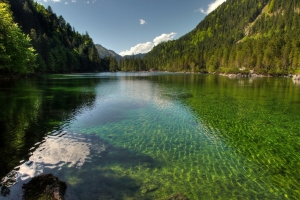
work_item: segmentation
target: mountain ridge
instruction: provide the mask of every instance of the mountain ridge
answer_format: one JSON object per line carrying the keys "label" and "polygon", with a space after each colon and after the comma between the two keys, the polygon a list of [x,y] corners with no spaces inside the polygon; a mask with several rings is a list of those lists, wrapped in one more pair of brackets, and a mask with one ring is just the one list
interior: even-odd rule
{"label": "mountain ridge", "polygon": [[123,57],[112,50],[110,50],[106,48],[99,44],[95,44],[95,46],[97,50],[100,57],[101,58],[109,57],[111,56],[116,58],[117,60],[118,61]]}

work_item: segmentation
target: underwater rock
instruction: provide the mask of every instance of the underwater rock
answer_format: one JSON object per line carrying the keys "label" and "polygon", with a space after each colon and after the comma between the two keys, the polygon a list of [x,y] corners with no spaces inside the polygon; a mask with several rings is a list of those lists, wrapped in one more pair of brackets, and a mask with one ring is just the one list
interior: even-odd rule
{"label": "underwater rock", "polygon": [[156,184],[149,183],[145,183],[147,184],[143,184],[140,189],[141,189],[141,193],[144,194],[151,192],[152,192],[158,189],[158,186],[154,185]]}
{"label": "underwater rock", "polygon": [[189,200],[184,194],[180,193],[176,193],[167,198],[164,200]]}
{"label": "underwater rock", "polygon": [[109,137],[107,138],[111,138],[111,139],[115,138],[115,136],[111,134],[107,136]]}
{"label": "underwater rock", "polygon": [[22,188],[24,190],[23,199],[26,200],[39,199],[60,200],[64,200],[64,195],[67,188],[67,186],[65,182],[61,181],[56,177],[51,174],[43,174],[32,178],[28,183],[23,185]]}

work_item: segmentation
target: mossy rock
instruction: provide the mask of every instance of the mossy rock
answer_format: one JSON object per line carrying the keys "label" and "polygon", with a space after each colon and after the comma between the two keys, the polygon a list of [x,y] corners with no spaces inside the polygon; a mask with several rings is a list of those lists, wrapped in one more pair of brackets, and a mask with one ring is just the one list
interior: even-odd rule
{"label": "mossy rock", "polygon": [[23,185],[22,188],[24,190],[23,197],[24,200],[64,200],[64,195],[67,188],[67,186],[65,182],[61,181],[56,177],[51,174],[43,174],[32,178],[28,183]]}
{"label": "mossy rock", "polygon": [[145,193],[153,192],[158,189],[158,186],[154,184],[150,183],[145,183],[147,184],[143,184],[140,189],[142,194],[147,194]]}

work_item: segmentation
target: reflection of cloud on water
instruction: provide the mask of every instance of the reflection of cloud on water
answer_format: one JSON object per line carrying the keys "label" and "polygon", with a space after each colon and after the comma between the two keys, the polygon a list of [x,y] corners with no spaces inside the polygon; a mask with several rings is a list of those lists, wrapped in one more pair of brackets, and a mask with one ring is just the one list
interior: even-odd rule
{"label": "reflection of cloud on water", "polygon": [[18,171],[13,170],[3,179],[1,184],[9,187],[17,182],[18,177],[23,181],[43,173],[53,173],[57,170],[59,170],[64,166],[79,168],[86,162],[91,162],[91,154],[98,157],[101,152],[105,151],[105,147],[103,143],[92,138],[88,138],[75,134],[69,133],[65,131],[51,135],[47,136],[42,143],[37,143],[32,149],[31,155],[28,160],[24,163],[20,165]]}
{"label": "reflection of cloud on water", "polygon": [[86,159],[90,154],[89,143],[87,143],[85,138],[76,137],[75,135],[64,134],[67,132],[64,132],[57,136],[48,136],[45,141],[34,151],[29,159],[29,161],[24,164],[20,166],[19,172],[24,175],[25,174],[31,177],[43,173],[45,167],[50,169],[59,168],[67,163],[69,167],[75,167],[80,168],[84,163]]}

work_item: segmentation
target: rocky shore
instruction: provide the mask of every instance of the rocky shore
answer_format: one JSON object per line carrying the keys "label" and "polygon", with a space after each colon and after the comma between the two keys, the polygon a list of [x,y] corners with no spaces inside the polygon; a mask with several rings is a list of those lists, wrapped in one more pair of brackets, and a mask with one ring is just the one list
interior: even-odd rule
{"label": "rocky shore", "polygon": [[[264,77],[274,77],[271,75],[256,74],[253,70],[249,70],[251,71],[248,73],[243,72],[239,73],[222,73],[218,74],[221,76],[225,76],[231,78],[247,78]],[[294,74],[296,75],[290,74],[288,75],[284,75],[280,77],[282,77],[291,78],[296,81],[300,81],[300,74]]]}
{"label": "rocky shore", "polygon": [[226,76],[230,78],[241,78],[246,77],[244,78],[255,77],[271,77],[273,76],[267,75],[258,74],[252,73],[246,73],[248,74],[244,73],[230,74],[221,73],[218,75],[225,76]]}
{"label": "rocky shore", "polygon": [[294,75],[293,74],[292,79],[296,81],[300,81],[300,74],[296,74],[298,75]]}

